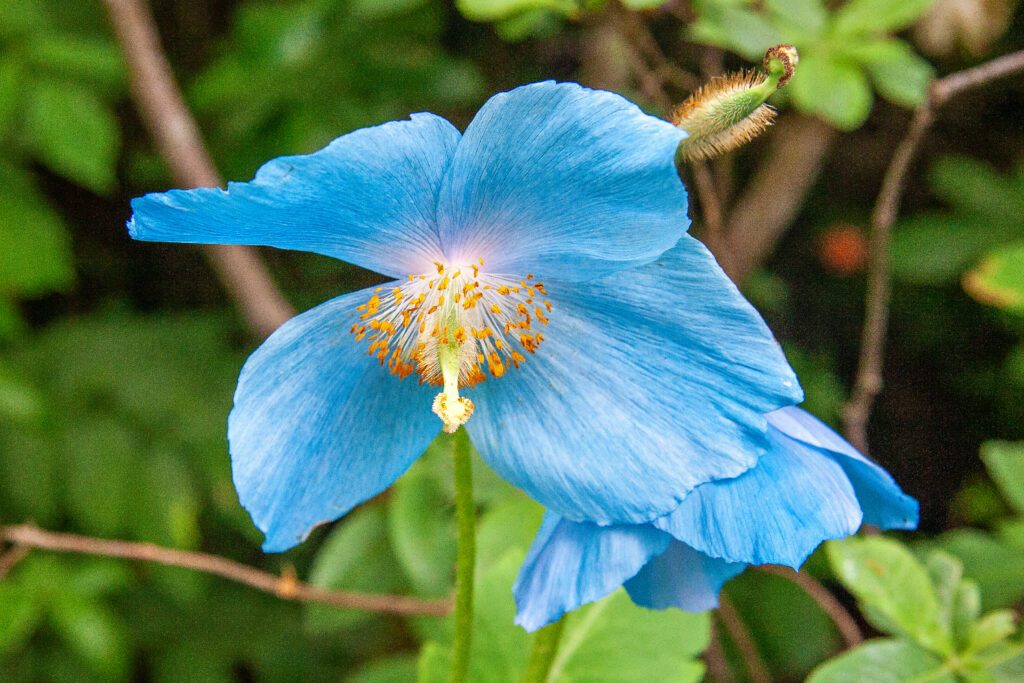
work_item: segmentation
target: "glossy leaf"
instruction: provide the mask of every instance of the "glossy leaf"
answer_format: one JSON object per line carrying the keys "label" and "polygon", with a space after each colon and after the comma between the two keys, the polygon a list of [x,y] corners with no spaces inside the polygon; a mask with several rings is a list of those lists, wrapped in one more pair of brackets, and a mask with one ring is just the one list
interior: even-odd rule
{"label": "glossy leaf", "polygon": [[704,668],[695,658],[707,647],[710,635],[708,614],[691,614],[676,610],[652,611],[634,606],[626,593],[621,590],[603,600],[584,607],[568,616],[559,650],[555,657],[547,679],[549,683],[575,683],[603,681],[628,683],[633,682],[662,681],[680,683],[701,680]]}
{"label": "glossy leaf", "polygon": [[794,101],[802,110],[819,116],[842,130],[853,130],[862,124],[869,114],[873,99],[869,82],[857,64],[851,61],[811,54],[801,58],[797,73],[789,87]]}
{"label": "glossy leaf", "polygon": [[989,441],[981,446],[981,457],[985,464],[991,477],[995,481],[1006,500],[1018,512],[1024,514],[1024,442]]}
{"label": "glossy leaf", "polygon": [[973,270],[966,274],[963,283],[965,290],[979,302],[994,306],[1015,314],[1024,315],[1024,242],[1018,242],[1006,247],[1002,247],[987,255]]}
{"label": "glossy leaf", "polygon": [[418,462],[394,486],[388,512],[388,526],[395,555],[405,571],[413,587],[422,594],[439,596],[449,592],[452,585],[452,570],[455,554],[453,518],[451,512],[451,502],[439,485],[427,462]]}
{"label": "glossy leaf", "polygon": [[932,654],[906,641],[890,639],[879,639],[869,641],[825,663],[814,670],[806,683],[850,683],[854,682],[889,683],[902,683],[912,680],[926,680],[932,683],[957,683],[957,678],[943,666],[941,661]]}
{"label": "glossy leaf", "polygon": [[44,80],[36,83],[28,92],[27,116],[28,144],[38,159],[55,172],[98,193],[107,193],[114,188],[116,165],[121,145],[119,125],[108,105],[86,88],[54,80]]}
{"label": "glossy leaf", "polygon": [[953,652],[952,637],[947,625],[943,623],[940,606],[927,571],[904,546],[895,541],[880,536],[876,537],[856,537],[827,543],[827,553],[833,569],[846,588],[857,597],[866,614],[880,629],[908,636],[924,648],[943,655]]}
{"label": "glossy leaf", "polygon": [[905,28],[928,10],[935,0],[902,0],[895,2],[888,0],[852,0],[843,5],[834,17],[834,30],[841,34],[858,34],[893,31]]}

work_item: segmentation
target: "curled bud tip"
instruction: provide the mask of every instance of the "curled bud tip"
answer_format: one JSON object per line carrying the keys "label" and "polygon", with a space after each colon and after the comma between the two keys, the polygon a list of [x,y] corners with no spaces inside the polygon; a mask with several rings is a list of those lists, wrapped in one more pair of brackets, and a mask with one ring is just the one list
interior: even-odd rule
{"label": "curled bud tip", "polygon": [[786,85],[795,73],[799,58],[798,52],[794,45],[782,44],[768,49],[765,55],[763,65],[765,71],[770,75],[778,78],[777,88],[781,89]]}

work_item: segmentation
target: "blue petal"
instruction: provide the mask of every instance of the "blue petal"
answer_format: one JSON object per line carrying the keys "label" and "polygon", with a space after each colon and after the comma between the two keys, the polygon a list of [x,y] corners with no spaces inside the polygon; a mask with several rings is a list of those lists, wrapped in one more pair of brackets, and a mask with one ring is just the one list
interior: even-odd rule
{"label": "blue petal", "polygon": [[687,197],[674,165],[675,150],[686,133],[666,122],[645,114],[635,105],[613,93],[586,89],[575,84],[547,82],[528,85],[494,96],[483,106],[465,132],[440,194],[438,214],[440,239],[450,263],[468,263],[484,257],[488,271],[571,280],[587,279],[651,261],[673,245],[688,228]]}
{"label": "blue petal", "polygon": [[701,612],[717,607],[719,594],[724,584],[742,572],[747,565],[740,563],[730,563],[720,559],[710,557],[674,539],[665,552],[654,558],[634,577],[626,582],[625,586],[632,600],[638,605],[652,609],[663,609],[674,607],[691,612]]}
{"label": "blue petal", "polygon": [[825,424],[809,413],[797,407],[788,407],[767,415],[769,423],[793,439],[824,449],[843,469],[853,486],[864,515],[864,522],[885,529],[916,529],[919,517],[919,506],[917,501],[904,493],[889,473],[863,455],[844,439]]}
{"label": "blue petal", "polygon": [[433,261],[442,259],[436,228],[436,199],[444,173],[453,156],[461,134],[445,119],[429,114],[416,114],[408,121],[395,122],[346,134],[315,154],[278,158],[264,165],[250,183],[229,183],[227,190],[207,188],[147,195],[132,202],[134,215],[128,226],[131,236],[138,240],[194,243],[259,245],[310,251],[341,259],[390,276],[428,272]]}
{"label": "blue petal", "polygon": [[339,518],[356,505],[379,493],[401,475],[424,450],[439,431],[439,422],[430,410],[435,389],[417,384],[414,377],[400,381],[366,354],[366,345],[355,343],[348,330],[357,315],[354,307],[370,298],[369,289],[333,299],[290,320],[261,345],[247,361],[241,373],[228,426],[234,481],[242,503],[266,536],[264,550],[283,551],[302,541],[314,526]]}
{"label": "blue petal", "polygon": [[567,519],[605,524],[646,522],[672,511],[692,489],[711,480],[734,477],[751,468],[767,445],[764,413],[801,400],[799,384],[766,326],[717,266],[709,252],[695,239],[685,235],[678,246],[654,263],[588,283],[547,283],[553,306],[543,345],[517,370],[510,369],[501,379],[484,382],[469,394],[477,409],[467,428],[481,454],[496,471],[550,509]]}
{"label": "blue petal", "polygon": [[698,488],[671,514],[655,521],[653,525],[670,533],[679,540],[711,556],[734,562],[754,564],[782,564],[797,568],[822,541],[854,534],[862,521],[862,514],[852,487],[842,469],[821,450],[790,438],[769,426],[770,450],[761,457],[755,468],[732,480],[712,482]]}
{"label": "blue petal", "polygon": [[664,551],[672,538],[648,525],[601,527],[592,524],[569,522],[548,511],[522,567],[513,589],[517,605],[516,622],[530,632],[557,620],[565,613],[610,594],[638,572],[650,558]]}

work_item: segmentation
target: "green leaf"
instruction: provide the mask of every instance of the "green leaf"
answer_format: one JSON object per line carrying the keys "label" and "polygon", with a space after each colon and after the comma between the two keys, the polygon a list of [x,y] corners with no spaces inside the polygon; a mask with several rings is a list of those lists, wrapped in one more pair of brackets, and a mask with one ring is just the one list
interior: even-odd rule
{"label": "green leaf", "polygon": [[451,666],[450,650],[437,642],[429,641],[422,646],[417,665],[417,683],[448,683],[450,679],[449,673]]}
{"label": "green leaf", "polygon": [[531,635],[514,624],[516,609],[512,591],[514,581],[525,554],[523,550],[515,548],[508,551],[503,557],[477,576],[474,599],[473,645],[469,666],[469,679],[477,683],[501,683],[521,680],[526,670],[530,652]]}
{"label": "green leaf", "polygon": [[0,363],[0,422],[8,421],[26,424],[38,424],[44,413],[44,399],[40,392],[28,382],[26,378],[5,363]]}
{"label": "green leaf", "polygon": [[453,581],[452,571],[455,556],[454,525],[450,499],[445,493],[427,462],[419,461],[396,482],[388,509],[388,523],[391,541],[396,555],[413,587],[420,593],[437,596],[446,594],[450,591]]}
{"label": "green leaf", "polygon": [[1012,214],[1024,211],[1024,186],[1018,188],[1012,178],[1002,174],[985,161],[971,157],[951,154],[941,157],[929,168],[928,179],[932,191],[943,200],[963,213],[977,214],[1003,220],[1013,225],[1024,235],[1024,230]]}
{"label": "green leaf", "polygon": [[981,677],[965,677],[966,683],[974,683],[975,680],[996,683],[1018,683],[1024,679],[1024,643],[1016,642],[1001,642],[968,659],[965,663],[965,667],[981,672]]}
{"label": "green leaf", "polygon": [[621,0],[624,7],[635,10],[644,10],[655,9],[667,4],[668,0]]}
{"label": "green leaf", "polygon": [[67,643],[86,660],[95,671],[107,677],[124,680],[128,673],[130,652],[124,627],[113,613],[101,604],[83,599],[72,593],[64,593],[52,608],[50,618],[55,628]]}
{"label": "green leaf", "polygon": [[837,576],[847,589],[856,596],[866,616],[882,630],[905,635],[927,649],[945,656],[953,651],[951,633],[943,622],[939,603],[927,571],[904,546],[897,542],[883,537],[854,538],[830,542],[826,545],[829,560]]}
{"label": "green leaf", "polygon": [[962,562],[950,554],[940,551],[934,551],[928,556],[926,565],[935,593],[939,607],[940,620],[946,630],[952,633],[957,594],[963,575],[963,567]]}
{"label": "green leaf", "polygon": [[848,53],[865,67],[879,93],[885,98],[904,107],[914,108],[925,100],[935,73],[931,64],[921,57],[904,41],[896,39],[873,41],[857,45]]}
{"label": "green leaf", "polygon": [[981,591],[976,581],[969,579],[964,579],[958,587],[954,599],[952,618],[952,625],[955,641],[959,649],[963,648],[975,623],[979,618],[981,610]]}
{"label": "green leaf", "polygon": [[813,671],[806,683],[903,683],[913,680],[928,681],[932,683],[956,683],[956,678],[944,668],[941,661],[930,653],[906,641],[891,639],[878,639],[868,641],[821,665]]}
{"label": "green leaf", "polygon": [[397,681],[411,681],[416,679],[418,666],[416,656],[402,654],[372,662],[364,666],[346,679],[346,683],[393,683]]}
{"label": "green leaf", "polygon": [[[391,550],[388,540],[385,511],[378,506],[366,506],[350,514],[332,531],[319,550],[310,571],[309,580],[314,585],[326,588],[381,593],[401,592],[405,589],[401,569]],[[354,628],[374,619],[374,615],[354,610],[345,610],[311,605],[307,610],[307,626],[314,633],[334,633],[341,630]]]}
{"label": "green leaf", "polygon": [[997,485],[1008,503],[1019,513],[1024,514],[1024,442],[988,441],[981,446],[981,457],[990,475]]}
{"label": "green leaf", "polygon": [[372,19],[407,13],[423,6],[427,0],[353,0],[350,4],[353,14],[358,17]]}
{"label": "green leaf", "polygon": [[7,655],[21,648],[34,631],[42,616],[37,600],[15,580],[9,578],[0,583],[0,654]]}
{"label": "green leaf", "polygon": [[[747,571],[728,583],[725,590],[729,599],[743,618],[761,654],[775,677],[781,680],[804,680],[812,668],[840,649],[842,642],[832,620],[806,592],[787,578],[763,572]],[[805,566],[801,572],[812,571],[811,567]]]}
{"label": "green leaf", "polygon": [[1012,610],[1002,609],[988,613],[975,624],[970,629],[966,643],[966,652],[980,652],[1010,637],[1016,631],[1016,615]]}
{"label": "green leaf", "polygon": [[114,95],[120,93],[126,85],[126,74],[121,55],[116,45],[105,39],[89,38],[61,33],[53,33],[36,37],[29,44],[26,56],[37,70],[45,70],[49,75],[74,81],[88,80],[103,88],[105,92]]}
{"label": "green leaf", "polygon": [[840,7],[832,19],[835,32],[852,38],[851,34],[880,33],[899,30],[908,26],[928,10],[935,0],[851,0]]}
{"label": "green leaf", "polygon": [[19,59],[4,55],[0,60],[0,140],[6,139],[11,128],[22,105],[22,101],[19,96],[24,86],[26,78],[24,63]]}
{"label": "green leaf", "polygon": [[477,556],[478,568],[484,570],[499,559],[511,548],[517,548],[525,552],[529,547],[539,527],[543,512],[542,506],[523,495],[494,504],[481,518],[477,533]]}
{"label": "green leaf", "polygon": [[744,7],[732,6],[703,0],[694,4],[698,19],[688,26],[688,36],[694,42],[718,46],[735,52],[751,60],[760,61],[768,48],[783,42],[783,37],[772,23],[765,17]]}
{"label": "green leaf", "polygon": [[941,285],[955,283],[968,267],[987,251],[1004,243],[1016,234],[1016,228],[999,223],[973,222],[958,215],[938,215],[926,214],[901,221],[894,231],[892,245],[890,253],[894,277],[905,282],[921,285]]}
{"label": "green leaf", "polygon": [[941,547],[946,551],[960,558],[964,565],[966,575],[976,581],[981,588],[982,602],[986,609],[1013,605],[1017,601],[1024,596],[1024,574],[1019,570],[1024,564],[1024,550],[999,542],[984,532],[968,529],[962,529],[943,534],[939,539]]}
{"label": "green leaf", "polygon": [[801,57],[799,66],[790,86],[794,104],[803,111],[819,116],[842,130],[854,130],[864,122],[870,112],[873,99],[868,80],[859,66],[852,61],[811,54]]}
{"label": "green leaf", "polygon": [[491,22],[503,20],[524,12],[541,9],[561,13],[567,16],[575,14],[578,10],[578,6],[574,0],[456,0],[456,7],[466,18],[474,21]]}
{"label": "green leaf", "polygon": [[691,614],[676,610],[652,611],[635,606],[623,589],[608,597],[570,614],[548,677],[548,683],[614,682],[619,683],[659,681],[677,683],[700,681],[704,668],[696,658],[708,645],[710,634],[709,614]]}
{"label": "green leaf", "polygon": [[70,508],[78,525],[87,532],[103,536],[123,536],[133,520],[131,512],[135,501],[135,491],[124,483],[133,481],[140,472],[136,452],[137,446],[126,426],[119,421],[108,417],[95,417],[66,433],[63,445],[67,454],[67,486]]}
{"label": "green leaf", "polygon": [[120,147],[119,125],[111,109],[91,91],[73,83],[54,80],[41,80],[27,94],[29,99],[26,121],[29,147],[39,159],[54,172],[98,193],[108,193],[115,186],[115,173]]}
{"label": "green leaf", "polygon": [[971,271],[965,275],[963,282],[964,288],[972,297],[982,303],[997,307],[1015,314],[1024,315],[1024,241],[1001,247],[990,253]]}
{"label": "green leaf", "polygon": [[[822,33],[828,18],[827,10],[821,0],[765,0],[764,4],[771,14],[775,25],[787,25],[806,34],[804,38],[810,40],[816,38]],[[790,42],[803,42],[794,40],[787,30],[786,39]]]}
{"label": "green leaf", "polygon": [[[483,571],[477,571],[474,598],[473,642],[469,665],[469,679],[477,683],[501,683],[520,680],[525,672],[530,652],[531,635],[514,624],[516,609],[512,591],[512,586],[525,554],[524,550],[513,548]],[[418,670],[420,683],[449,681],[450,652],[435,641],[428,641],[421,651]]]}
{"label": "green leaf", "polygon": [[68,288],[74,281],[70,240],[61,219],[50,207],[45,197],[37,191],[26,173],[0,164],[0,241],[4,245],[0,252],[0,293],[29,298]]}

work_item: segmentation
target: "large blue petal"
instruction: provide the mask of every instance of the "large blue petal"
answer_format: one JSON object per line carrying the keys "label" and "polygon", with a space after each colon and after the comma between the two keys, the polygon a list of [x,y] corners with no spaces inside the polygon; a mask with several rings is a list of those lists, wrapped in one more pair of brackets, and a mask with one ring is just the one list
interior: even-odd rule
{"label": "large blue petal", "polygon": [[638,572],[650,558],[664,551],[672,538],[648,525],[601,527],[592,524],[569,522],[548,511],[522,567],[513,589],[517,605],[516,622],[530,632],[556,620],[565,613],[610,594]]}
{"label": "large blue petal", "polygon": [[770,450],[761,457],[756,467],[734,479],[708,483],[696,489],[670,514],[655,521],[653,525],[670,533],[679,540],[711,556],[734,562],[754,564],[781,564],[798,568],[812,551],[824,540],[844,537],[856,532],[862,520],[862,513],[851,484],[840,467],[821,450],[790,438],[769,426]]}
{"label": "large blue petal", "polygon": [[740,563],[732,563],[708,556],[674,539],[664,553],[651,559],[637,575],[626,582],[625,586],[632,600],[638,605],[652,609],[663,609],[674,607],[691,612],[701,612],[717,607],[719,594],[724,584],[742,572],[747,565]]}
{"label": "large blue petal", "polygon": [[646,522],[671,511],[693,488],[712,480],[734,477],[751,468],[767,445],[764,413],[800,400],[802,394],[796,379],[763,321],[723,274],[708,251],[694,239],[685,235],[680,244],[654,263],[588,283],[548,283],[548,290],[553,306],[543,345],[517,370],[509,370],[501,379],[485,381],[470,393],[477,410],[467,427],[480,453],[497,472],[564,518],[605,524]]}
{"label": "large blue petal", "polygon": [[686,192],[674,166],[675,150],[686,133],[664,121],[644,114],[637,106],[613,93],[591,90],[569,83],[542,82],[493,96],[482,108],[466,130],[440,193],[438,213],[441,241],[450,263],[468,263],[484,257],[488,272],[519,274],[533,273],[547,279],[582,280],[651,261],[675,243],[688,227]]}
{"label": "large blue petal", "polygon": [[366,354],[366,345],[355,343],[348,330],[357,313],[354,308],[371,296],[367,290],[338,297],[295,317],[276,331],[250,356],[241,373],[228,426],[234,481],[241,500],[265,535],[265,551],[282,551],[300,542],[315,525],[336,519],[390,485],[424,451],[441,427],[430,408],[435,389],[417,384],[415,377],[400,381]]}
{"label": "large blue petal", "polygon": [[442,177],[454,154],[460,134],[448,121],[431,114],[414,114],[410,120],[394,122],[345,134],[315,154],[277,158],[263,166],[250,183],[229,183],[227,190],[208,188],[152,194],[134,200],[129,230],[133,238],[150,241],[259,245],[316,252],[397,277],[429,271],[433,261],[443,259],[436,231],[436,203]]}
{"label": "large blue petal", "polygon": [[919,515],[918,501],[904,493],[889,473],[863,455],[844,439],[825,424],[809,413],[797,407],[787,407],[769,414],[767,418],[770,424],[792,438],[823,449],[842,467],[853,486],[864,515],[864,522],[885,529],[913,529],[917,527]]}

